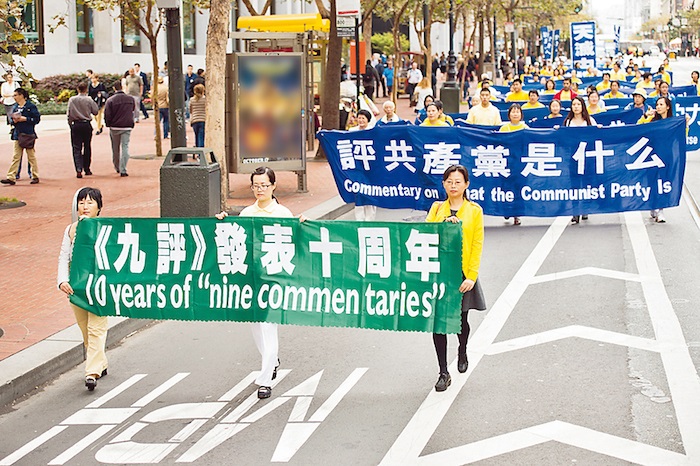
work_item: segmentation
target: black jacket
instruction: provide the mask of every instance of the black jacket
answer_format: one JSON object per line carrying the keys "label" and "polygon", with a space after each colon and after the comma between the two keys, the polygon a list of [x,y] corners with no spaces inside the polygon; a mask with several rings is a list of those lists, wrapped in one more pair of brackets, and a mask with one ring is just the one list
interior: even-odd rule
{"label": "black jacket", "polygon": [[134,128],[134,118],[135,102],[133,98],[122,91],[119,91],[107,99],[104,114],[106,127],[123,128]]}

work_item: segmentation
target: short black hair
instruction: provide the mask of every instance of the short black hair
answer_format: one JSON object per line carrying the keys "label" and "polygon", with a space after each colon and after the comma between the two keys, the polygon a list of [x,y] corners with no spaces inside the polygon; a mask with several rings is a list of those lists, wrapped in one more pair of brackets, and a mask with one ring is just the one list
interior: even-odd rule
{"label": "short black hair", "polygon": [[140,68],[140,64],[139,63],[135,63],[134,66],[139,66]]}
{"label": "short black hair", "polygon": [[517,82],[522,84],[522,80],[519,78],[515,78],[512,82],[512,83],[516,83]]}
{"label": "short black hair", "polygon": [[77,208],[77,203],[87,198],[88,197],[96,202],[98,207],[98,215],[103,205],[103,201],[101,191],[97,188],[85,187],[80,189],[76,197],[76,210]]}
{"label": "short black hair", "polygon": [[16,89],[15,90],[14,92],[21,94],[24,98],[26,100],[30,99],[29,98],[29,94],[27,90],[23,88],[20,87]]}
{"label": "short black hair", "polygon": [[366,117],[368,121],[371,121],[372,117],[372,115],[368,110],[364,109],[360,109],[357,114],[358,116],[362,115]]}
{"label": "short black hair", "polygon": [[528,93],[528,95],[530,95],[534,94],[538,96],[539,98],[539,94],[537,90],[535,89],[531,89]]}
{"label": "short black hair", "polygon": [[609,77],[612,75],[608,72],[604,72],[602,76],[605,77],[607,75]]}

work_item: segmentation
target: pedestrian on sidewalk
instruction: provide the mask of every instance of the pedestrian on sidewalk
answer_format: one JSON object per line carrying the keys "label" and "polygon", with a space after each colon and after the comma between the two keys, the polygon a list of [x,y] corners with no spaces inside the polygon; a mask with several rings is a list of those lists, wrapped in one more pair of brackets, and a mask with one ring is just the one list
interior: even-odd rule
{"label": "pedestrian on sidewalk", "polygon": [[144,120],[149,118],[144,102],[149,95],[150,91],[150,83],[147,74],[141,70],[139,63],[135,63],[134,66],[135,73],[141,77],[143,85],[140,102],[140,110],[143,114]]}
{"label": "pedestrian on sidewalk", "polygon": [[12,161],[8,171],[7,178],[0,180],[0,183],[4,184],[15,185],[21,159],[24,151],[26,151],[31,170],[31,184],[35,184],[39,183],[39,171],[34,147],[37,136],[35,131],[35,127],[39,122],[41,116],[38,109],[35,104],[30,101],[28,91],[22,88],[16,88],[13,95],[16,102],[12,109],[11,114],[13,128],[11,138],[14,142],[14,152]]}
{"label": "pedestrian on sidewalk", "polygon": [[139,110],[141,103],[141,97],[143,93],[143,81],[140,75],[136,74],[134,68],[130,68],[124,79],[124,92],[134,100],[135,104],[135,109],[132,117],[133,117],[134,122],[139,122],[140,116]]}
{"label": "pedestrian on sidewalk", "polygon": [[187,67],[186,75],[185,73],[184,78],[185,102],[186,119],[190,119],[189,103],[191,98],[190,95],[193,89],[194,85],[194,81],[197,76],[193,71],[193,67],[190,63]]}
{"label": "pedestrian on sidewalk", "polygon": [[5,110],[6,118],[8,126],[12,124],[10,115],[16,102],[13,96],[16,88],[20,87],[19,83],[15,81],[12,72],[8,72],[7,74],[3,76],[5,80],[0,87],[0,92],[2,95],[2,99]]}
{"label": "pedestrian on sidewalk", "polygon": [[[468,320],[468,313],[469,309],[486,310],[486,301],[478,279],[484,238],[483,211],[479,205],[467,199],[466,192],[469,185],[468,169],[460,165],[452,165],[443,173],[443,185],[447,195],[447,200],[433,203],[425,222],[449,222],[460,224],[463,236],[462,247],[462,281],[458,292],[463,293],[461,309],[461,331],[458,335],[459,344],[458,349],[457,368],[460,373],[464,373],[468,370],[467,343],[470,331]],[[439,366],[439,377],[435,387],[435,391],[444,391],[451,385],[451,377],[448,371],[447,358],[447,335],[433,333],[433,339]]]}
{"label": "pedestrian on sidewalk", "polygon": [[[256,346],[262,357],[262,365],[260,373],[254,382],[259,386],[257,394],[259,399],[270,398],[272,381],[276,378],[278,368],[280,363],[278,355],[279,344],[278,339],[278,325],[274,323],[262,322],[251,323],[251,329]],[[244,217],[248,216],[255,217],[293,217],[292,213],[287,208],[280,205],[274,195],[274,191],[276,187],[276,176],[273,170],[267,167],[258,167],[251,175],[251,189],[256,199],[255,203],[242,210],[239,216]],[[226,211],[216,215],[219,220],[223,220],[227,215]]]}
{"label": "pedestrian on sidewalk", "polygon": [[67,117],[70,128],[73,159],[77,178],[83,178],[83,172],[87,175],[93,175],[90,169],[91,163],[92,115],[97,115],[99,109],[96,103],[88,94],[88,86],[84,83],[80,83],[77,88],[78,95],[71,97],[68,102]]}
{"label": "pedestrian on sidewalk", "polygon": [[206,110],[206,104],[205,89],[203,84],[196,84],[193,90],[194,94],[190,102],[190,123],[195,135],[195,147],[204,147]]}
{"label": "pedestrian on sidewalk", "polygon": [[94,100],[98,107],[98,111],[96,118],[97,130],[95,134],[98,135],[102,133],[103,129],[103,124],[104,106],[108,97],[107,90],[104,83],[100,82],[98,75],[93,73],[90,78],[90,82],[88,86],[88,95]]}
{"label": "pedestrian on sidewalk", "polygon": [[168,87],[163,77],[158,77],[158,88],[157,103],[159,110],[159,118],[162,122],[163,128],[163,138],[168,139],[170,130],[169,117],[169,93]]}
{"label": "pedestrian on sidewalk", "polygon": [[[86,357],[85,372],[85,385],[89,391],[94,391],[98,379],[107,375],[108,363],[105,350],[108,327],[108,318],[104,316],[98,316],[71,303],[72,308],[83,337]],[[94,218],[99,215],[103,205],[101,191],[95,188],[86,187],[77,191],[73,204],[73,211],[79,215],[79,220],[67,226],[64,233],[58,263],[58,275],[57,280],[58,288],[69,297],[74,294],[70,281],[70,265],[72,258],[75,235],[78,223],[85,218]]]}
{"label": "pedestrian on sidewalk", "polygon": [[114,85],[115,92],[107,101],[105,107],[105,125],[110,128],[110,136],[112,147],[112,157],[115,170],[123,177],[129,176],[126,169],[129,158],[128,148],[129,144],[131,131],[134,126],[134,111],[138,111],[135,101],[132,97],[127,95],[123,92],[121,83],[117,81]]}

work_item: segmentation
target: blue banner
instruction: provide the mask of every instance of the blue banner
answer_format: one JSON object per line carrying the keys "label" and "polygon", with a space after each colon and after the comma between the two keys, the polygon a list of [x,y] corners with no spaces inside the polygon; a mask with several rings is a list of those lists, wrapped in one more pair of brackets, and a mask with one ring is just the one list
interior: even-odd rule
{"label": "blue banner", "polygon": [[588,22],[574,22],[570,23],[571,50],[572,63],[578,62],[583,71],[590,67],[596,68],[596,29],[595,22],[590,21]]}
{"label": "blue banner", "polygon": [[560,31],[561,30],[557,29],[551,32],[553,45],[552,46],[552,53],[551,57],[552,62],[555,58],[557,58],[560,40]]}
{"label": "blue banner", "polygon": [[321,131],[318,137],[329,161],[339,193],[345,202],[389,208],[410,208],[427,211],[434,201],[445,198],[440,176],[448,166],[459,163],[467,167],[470,173],[469,197],[482,206],[486,214],[501,216],[526,216],[545,217],[654,209],[676,206],[680,200],[685,164],[685,119],[679,116],[648,124],[606,128],[588,127],[524,130],[511,133],[501,133],[479,127],[384,127],[355,132]]}
{"label": "blue banner", "polygon": [[614,35],[615,55],[619,54],[620,52],[620,36],[621,28],[618,24],[613,26]]}
{"label": "blue banner", "polygon": [[542,54],[546,60],[550,60],[551,55],[552,43],[552,37],[549,30],[548,26],[542,26],[540,29],[540,34],[542,46]]}
{"label": "blue banner", "polygon": [[689,118],[688,122],[687,147],[687,151],[690,152],[700,150],[700,97],[697,96],[687,97],[679,97],[674,100],[674,115],[687,115]]}

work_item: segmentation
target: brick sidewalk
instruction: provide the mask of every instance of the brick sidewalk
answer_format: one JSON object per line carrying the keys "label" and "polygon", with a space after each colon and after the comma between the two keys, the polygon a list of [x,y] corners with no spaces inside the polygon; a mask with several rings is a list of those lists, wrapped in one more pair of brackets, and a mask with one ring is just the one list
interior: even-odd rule
{"label": "brick sidewalk", "polygon": [[[37,147],[40,181],[38,185],[30,185],[26,173],[26,157],[21,180],[14,186],[1,185],[0,197],[14,197],[27,203],[26,207],[0,210],[0,306],[0,327],[5,333],[0,339],[0,361],[74,324],[74,318],[64,294],[56,288],[57,259],[64,230],[71,220],[71,201],[76,190],[87,185],[102,189],[104,200],[103,215],[121,217],[159,217],[159,172],[163,159],[145,156],[155,153],[153,119],[141,121],[132,132],[130,151],[133,157],[128,164],[129,177],[121,177],[113,170],[108,130],[93,138],[93,176],[77,179],[73,168],[69,131],[58,129],[40,132]],[[327,162],[310,159],[308,163],[308,194],[296,193],[297,179],[294,173],[279,173],[277,195],[296,215],[338,195]],[[249,205],[253,200],[249,187],[248,175],[230,175],[232,198],[228,200],[229,205]],[[11,161],[12,145],[8,138],[0,142],[0,176],[4,177]],[[188,126],[188,141],[194,141],[194,135]],[[169,149],[169,140],[164,140],[164,153]],[[53,122],[53,128],[62,126]]]}
{"label": "brick sidewalk", "polygon": [[[26,173],[26,157],[21,179],[15,186],[1,185],[0,196],[16,198],[27,203],[25,207],[0,211],[0,324],[4,334],[0,339],[0,361],[72,325],[74,319],[66,298],[56,287],[57,260],[64,229],[70,223],[72,198],[76,190],[87,185],[101,188],[104,198],[103,215],[121,217],[159,217],[159,170],[163,161],[152,156],[155,152],[153,119],[143,120],[133,130],[130,143],[130,152],[133,157],[128,164],[129,177],[122,178],[113,171],[108,130],[93,138],[93,176],[76,179],[74,171],[67,124],[63,126],[64,116],[48,117],[38,126],[37,155],[39,166],[40,184],[30,185]],[[295,173],[279,172],[277,197],[296,214],[301,213],[338,195],[327,161],[314,160],[314,152],[309,152],[307,167],[308,193],[296,193],[297,179]],[[231,198],[227,201],[230,206],[249,205],[253,199],[249,189],[248,175],[230,175]],[[8,138],[0,142],[0,176],[4,177],[12,156],[12,144]],[[415,115],[406,97],[398,99],[397,114],[413,122]],[[163,149],[166,154],[171,140],[163,140]],[[375,102],[380,111],[384,98],[377,98]],[[188,126],[188,141],[194,141],[194,135]]]}

